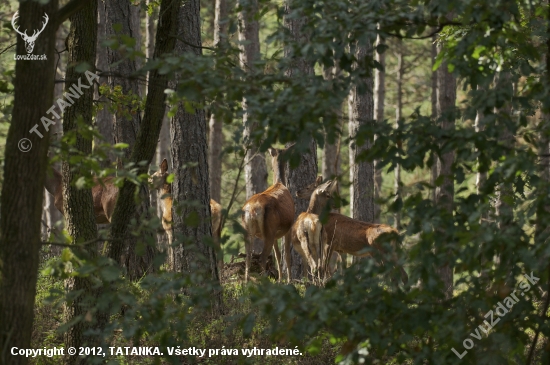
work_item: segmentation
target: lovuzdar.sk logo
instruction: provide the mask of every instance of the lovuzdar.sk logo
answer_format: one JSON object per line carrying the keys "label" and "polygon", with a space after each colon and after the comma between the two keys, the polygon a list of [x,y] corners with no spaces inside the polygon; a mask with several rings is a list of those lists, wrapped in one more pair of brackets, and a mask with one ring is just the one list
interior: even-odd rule
{"label": "lovuzdar.sk logo", "polygon": [[46,60],[47,58],[46,54],[40,55],[34,55],[32,54],[36,41],[38,37],[42,32],[45,28],[48,23],[49,17],[45,12],[44,15],[44,20],[42,24],[42,28],[39,30],[34,28],[32,35],[27,35],[27,28],[23,33],[18,29],[21,27],[16,25],[16,20],[19,16],[17,11],[12,18],[12,24],[13,28],[22,38],[25,43],[25,46],[27,53],[26,55],[14,55],[14,60]]}

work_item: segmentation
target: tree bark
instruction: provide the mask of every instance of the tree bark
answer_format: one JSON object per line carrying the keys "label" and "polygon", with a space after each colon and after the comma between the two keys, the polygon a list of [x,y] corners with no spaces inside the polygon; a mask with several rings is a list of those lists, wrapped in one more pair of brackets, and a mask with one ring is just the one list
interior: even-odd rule
{"label": "tree bark", "polygon": [[[262,192],[267,189],[267,179],[268,175],[265,155],[261,153],[252,140],[251,136],[256,128],[257,124],[247,110],[247,102],[245,98],[243,101],[243,123],[244,125],[243,138],[245,146],[248,147],[244,169],[245,173],[246,199],[248,199],[254,195]],[[256,18],[258,11],[258,0],[239,0],[238,3],[242,8],[238,15],[239,23],[240,61],[241,66],[246,72],[255,73],[255,63],[260,57],[259,30],[259,24]],[[263,241],[255,237],[252,246],[252,252],[259,255],[263,249]]]}
{"label": "tree bark", "polygon": [[[210,192],[211,199],[215,200],[216,202],[221,203],[222,164],[222,147],[224,142],[223,129],[223,121],[213,112],[209,122],[209,152]],[[226,0],[215,0],[214,41],[214,47],[221,49],[227,44],[228,11],[228,5]]]}
{"label": "tree bark", "polygon": [[[445,130],[454,129],[455,125],[456,82],[455,78],[447,69],[447,63],[443,62],[437,70],[437,90],[436,94],[437,108],[437,115],[441,128]],[[443,181],[442,185],[436,188],[436,204],[452,216],[448,219],[452,219],[454,203],[454,178],[452,167],[455,156],[454,150],[444,154],[439,158],[437,178],[442,177]],[[441,278],[445,287],[444,289],[446,298],[449,299],[453,296],[453,268],[451,262],[450,251],[445,251],[448,261],[438,269]],[[441,45],[437,45],[438,54],[441,50]]]}
{"label": "tree bark", "polygon": [[[159,137],[165,109],[164,105],[166,98],[164,91],[167,87],[168,81],[167,76],[158,74],[158,70],[151,71],[143,119],[130,159],[135,164],[142,161],[146,161],[147,165],[137,164],[138,174],[147,174],[148,166],[154,155]],[[111,223],[110,235],[113,240],[109,244],[108,256],[120,264],[123,260],[123,254],[128,250],[127,243],[124,239],[127,235],[130,221],[135,215],[138,208],[136,204],[134,194],[136,187],[131,181],[125,180],[120,190]],[[171,35],[177,31],[177,17],[180,0],[162,0],[159,13],[160,18],[156,36],[154,58],[158,58],[164,54],[173,52],[175,40]]]}
{"label": "tree bark", "polygon": [[[431,77],[431,117],[434,123],[437,118],[437,104],[438,72],[433,70]],[[432,191],[431,198],[435,205],[436,199],[436,194],[435,181],[437,177],[438,171],[438,160],[436,155],[432,152],[433,159],[434,161],[431,167],[430,183],[434,187]],[[436,40],[437,42],[437,35],[432,36],[431,55],[431,65],[433,69],[437,55],[438,54]]]}
{"label": "tree bark", "polygon": [[[219,278],[215,251],[212,244],[207,241],[212,242],[208,162],[207,157],[206,122],[204,110],[196,108],[193,114],[187,112],[184,106],[180,104],[171,124],[172,157],[175,176],[172,186],[173,208],[173,226],[175,241],[180,244],[174,246],[174,269],[179,272],[197,275],[206,282],[218,282]],[[200,21],[200,0],[188,0],[179,12],[179,23],[178,32],[183,39],[176,42],[175,52],[179,54],[186,53],[202,54],[202,49]],[[221,300],[221,293],[215,290],[211,294],[212,307],[216,310],[220,308]],[[199,205],[187,204],[198,201]]]}
{"label": "tree bark", "polygon": [[[76,244],[97,238],[97,231],[91,189],[78,189],[75,185],[77,179],[85,173],[85,167],[72,166],[69,159],[62,163],[63,187],[63,210],[65,214],[67,231]],[[94,65],[96,54],[97,20],[97,1],[91,1],[84,8],[70,18],[71,22],[70,32],[67,40],[68,54],[66,80],[75,80],[85,75],[76,71],[75,67],[84,62]],[[94,322],[84,320],[87,314],[85,301],[87,296],[97,294],[93,282],[90,278],[78,276],[67,280],[65,289],[80,293],[68,306],[66,312],[67,322],[76,321],[69,329],[65,335],[65,345],[78,348],[86,344],[91,344],[90,339],[83,333],[92,326]],[[76,132],[76,142],[74,146],[78,153],[69,152],[69,156],[89,155],[92,151],[92,140],[84,137],[77,131],[77,118],[82,117],[82,121],[87,125],[92,126],[92,117],[94,88],[84,89],[80,98],[75,100],[72,106],[68,107],[63,116],[63,133]],[[97,245],[89,245],[78,249],[75,253],[84,258],[93,258],[97,256]],[[66,364],[83,364],[88,362],[79,356],[67,356],[65,360]],[[65,83],[65,92],[71,92],[72,83]]]}
{"label": "tree bark", "polygon": [[[341,173],[341,166],[339,152],[339,145],[341,137],[340,135],[335,143],[329,143],[326,135],[325,137],[325,144],[323,149],[322,168],[322,176],[324,181],[339,177]],[[332,80],[339,72],[338,66],[328,67],[323,70],[323,75],[326,81]],[[334,112],[339,123],[342,119],[342,106],[335,108]]]}
{"label": "tree bark", "polygon": [[[96,138],[94,141],[94,148],[96,148],[102,143],[114,144],[113,116],[109,111],[107,104],[108,100],[99,94],[99,89],[98,87],[95,93],[95,98],[102,105],[102,109],[97,111],[94,124],[102,138]],[[109,68],[107,52],[107,47],[102,45],[107,36],[106,25],[106,19],[105,8],[103,4],[103,0],[98,0],[98,8],[97,47],[95,64],[97,69],[102,73],[107,73]],[[107,157],[100,162],[101,166],[105,168],[111,165],[115,158],[111,153]],[[108,77],[100,74],[99,84],[102,85],[109,83]]]}
{"label": "tree bark", "polygon": [[[395,127],[398,128],[401,120],[403,117],[402,115],[403,103],[402,99],[403,95],[403,87],[404,65],[404,46],[401,40],[399,40],[397,48],[397,61],[398,65],[397,76],[397,89],[396,96],[397,100],[396,113],[396,118]],[[395,199],[402,198],[401,193],[401,166],[397,163],[394,172],[394,192],[397,198]],[[400,231],[401,228],[401,213],[396,211],[395,216],[395,228]]]}
{"label": "tree bark", "polygon": [[[134,49],[139,50],[141,40],[138,10],[127,0],[105,0],[106,26],[106,37],[119,37],[123,35],[135,39]],[[110,68],[109,83],[111,89],[120,86],[124,95],[128,96],[132,95],[140,97],[142,93],[136,75],[139,66],[138,62],[126,57],[117,49],[107,48],[107,60]],[[125,150],[125,159],[130,160],[142,122],[140,109],[132,113],[130,105],[121,105],[122,111],[114,114],[114,143],[126,143],[130,146]],[[138,254],[139,248],[135,239],[130,239],[128,249],[123,254],[123,261],[130,279],[137,280],[152,266],[156,250],[153,245],[147,244],[142,253]],[[134,216],[148,219],[150,203],[149,193],[146,185],[141,185],[139,193],[141,201]],[[118,169],[122,169],[124,164],[122,159],[117,160]],[[157,106],[163,110],[162,103]],[[114,31],[118,27],[121,31]]]}
{"label": "tree bark", "polygon": [[[286,185],[293,197],[294,197],[297,191],[314,182],[316,179],[318,171],[317,158],[317,148],[315,140],[312,137],[309,143],[309,152],[303,153],[299,166],[295,169],[290,169],[288,162],[286,165]],[[286,0],[284,8],[285,15],[284,20],[285,27],[290,31],[294,40],[307,43],[307,39],[300,29],[307,23],[307,18],[303,16],[296,18],[287,16],[291,13],[291,1]],[[293,56],[292,51],[289,47],[285,47],[284,54],[287,58],[293,57],[293,66],[286,72],[289,77],[300,77],[301,74],[314,74],[313,66],[309,62],[302,58]],[[302,258],[290,244],[291,269],[291,279],[301,279],[306,267],[302,261]],[[308,209],[309,201],[302,199],[295,199],[295,217]],[[286,252],[282,252],[282,257],[285,257]],[[285,146],[290,147],[290,143]],[[284,267],[287,267],[285,262]]]}
{"label": "tree bark", "polygon": [[[45,27],[34,47],[34,54],[46,56],[46,60],[38,61],[17,60],[15,64],[14,99],[12,118],[7,137],[5,149],[4,172],[0,205],[0,364],[28,364],[28,358],[23,356],[12,356],[9,351],[12,347],[31,348],[31,341],[40,247],[40,225],[49,139],[50,133],[44,129],[42,125],[37,126],[43,138],[34,133],[29,132],[42,117],[50,115],[46,112],[53,105],[55,46],[57,0],[52,0],[46,4],[35,2],[19,2],[19,16],[17,20],[21,29],[33,29],[44,22],[44,13],[49,14],[51,24]],[[23,152],[17,147],[23,137],[29,139],[33,147],[27,152]],[[21,37],[17,36],[16,54],[26,54],[25,44]],[[31,100],[33,107],[28,107]]]}
{"label": "tree bark", "polygon": [[[359,81],[366,87],[366,93],[359,93],[360,85],[352,86],[348,102],[349,108],[349,127],[350,143],[349,147],[350,161],[350,209],[352,218],[365,222],[374,222],[374,167],[372,162],[364,161],[357,161],[358,156],[364,151],[369,149],[373,142],[368,140],[362,145],[358,145],[356,141],[356,136],[361,126],[372,122],[374,115],[373,83],[371,77]],[[355,56],[357,60],[363,60],[372,53],[372,45],[364,46],[356,45]]]}
{"label": "tree bark", "polygon": [[[375,117],[377,123],[383,123],[384,119],[384,115],[385,107],[384,109],[385,97],[385,60],[386,56],[385,53],[381,53],[375,52],[375,59],[382,65],[383,71],[376,69],[374,71],[374,95]],[[380,162],[376,160],[374,162],[374,199],[376,200],[380,198],[382,193],[382,171],[378,166]],[[380,214],[381,212],[379,204],[375,203],[374,222],[380,223]],[[381,39],[379,35],[377,38],[377,45],[381,44]]]}

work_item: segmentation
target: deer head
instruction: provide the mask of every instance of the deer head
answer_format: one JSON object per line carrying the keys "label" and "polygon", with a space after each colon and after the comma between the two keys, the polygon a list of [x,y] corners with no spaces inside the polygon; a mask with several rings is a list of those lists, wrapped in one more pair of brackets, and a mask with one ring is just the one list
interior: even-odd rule
{"label": "deer head", "polygon": [[37,38],[45,28],[47,24],[49,19],[47,14],[45,12],[44,17],[45,21],[43,23],[42,29],[38,30],[34,30],[32,36],[27,35],[27,29],[23,32],[19,31],[19,26],[16,27],[15,20],[20,16],[17,11],[12,18],[12,24],[13,28],[17,33],[21,35],[25,43],[25,46],[27,53],[32,53],[34,46],[35,42]]}
{"label": "deer head", "polygon": [[162,189],[164,190],[168,190],[170,184],[166,184],[168,183],[166,181],[169,174],[168,171],[168,164],[166,159],[164,159],[161,164],[160,166],[160,170],[159,170],[149,177],[149,182],[153,187],[154,189],[158,190]]}

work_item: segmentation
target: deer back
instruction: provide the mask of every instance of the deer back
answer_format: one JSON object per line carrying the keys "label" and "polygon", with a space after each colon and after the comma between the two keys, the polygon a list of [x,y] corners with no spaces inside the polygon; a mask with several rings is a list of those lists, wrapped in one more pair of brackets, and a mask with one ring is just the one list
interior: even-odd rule
{"label": "deer back", "polygon": [[295,250],[302,256],[312,270],[314,272],[320,269],[320,268],[327,256],[326,248],[328,247],[324,242],[323,227],[318,215],[313,213],[303,212],[298,217],[292,228],[291,241]]}
{"label": "deer back", "polygon": [[324,227],[326,231],[326,239],[328,244],[334,246],[334,251],[342,253],[346,253],[358,256],[370,256],[370,253],[359,253],[369,246],[380,249],[376,241],[379,236],[384,233],[395,232],[393,228],[384,224],[375,224],[359,221],[337,213],[329,213],[328,220]]}
{"label": "deer back", "polygon": [[265,191],[255,195],[250,198],[243,207],[242,222],[250,235],[263,239],[268,235],[276,238],[280,238],[286,234],[291,228],[294,221],[295,212],[294,203],[289,191],[282,183],[277,182]]}

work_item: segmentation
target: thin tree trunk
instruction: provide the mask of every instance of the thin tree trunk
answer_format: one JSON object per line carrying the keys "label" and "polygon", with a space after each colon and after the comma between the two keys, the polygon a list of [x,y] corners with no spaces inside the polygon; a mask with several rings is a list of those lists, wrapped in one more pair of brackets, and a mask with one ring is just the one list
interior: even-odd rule
{"label": "thin tree trunk", "polygon": [[[130,159],[134,164],[145,160],[147,165],[137,164],[137,174],[144,174],[148,172],[148,166],[154,155],[159,137],[165,109],[164,105],[166,98],[164,91],[168,85],[167,76],[158,74],[158,70],[151,71],[143,119]],[[123,261],[123,255],[127,250],[127,240],[122,239],[127,237],[130,221],[135,215],[138,209],[134,195],[136,188],[135,184],[126,179],[120,190],[111,222],[111,228],[110,235],[113,239],[109,246],[108,256],[121,265]],[[154,58],[158,58],[164,54],[173,52],[175,40],[171,35],[177,31],[178,10],[181,0],[163,0],[160,6],[158,28],[156,36]]]}
{"label": "thin tree trunk", "polygon": [[[338,134],[336,141],[333,143],[329,143],[327,136],[325,136],[325,144],[323,149],[322,164],[322,176],[324,181],[339,177],[341,170],[341,165],[339,155],[339,143],[341,138]],[[338,66],[328,67],[323,70],[323,75],[326,81],[332,80],[339,72]],[[335,108],[334,112],[339,124],[341,122],[342,116],[342,108],[341,105]]]}
{"label": "thin tree trunk", "polygon": [[[438,81],[437,83],[438,72],[433,70],[431,77],[431,117],[434,123],[437,118],[437,95]],[[432,200],[435,205],[436,199],[436,192],[435,183],[438,173],[438,160],[436,155],[432,152],[433,161],[434,161],[431,168],[430,183],[434,188],[432,191]],[[435,61],[438,54],[436,40],[437,42],[437,35],[432,36],[431,55],[431,63],[432,69],[435,64]]]}
{"label": "thin tree trunk", "polygon": [[[496,191],[496,196],[495,207],[496,213],[499,218],[499,228],[504,231],[510,224],[513,219],[513,205],[509,203],[514,199],[513,187],[511,183],[506,182],[498,184]],[[513,94],[513,87],[510,72],[502,72],[497,75],[496,88],[501,90],[508,89],[512,98]],[[500,123],[500,131],[499,142],[507,148],[512,148],[514,141],[514,136],[505,123]],[[511,100],[500,110],[495,110],[495,114],[505,113],[497,120],[502,121],[512,118],[512,111]]]}
{"label": "thin tree trunk", "polygon": [[[381,53],[375,52],[375,59],[382,65],[383,71],[376,69],[374,71],[374,94],[375,116],[377,123],[383,123],[384,119],[385,88],[385,53]],[[380,162],[377,160],[374,161],[374,197],[375,201],[381,197],[382,191],[382,171],[378,166]],[[379,205],[375,203],[374,208],[375,206],[374,222],[380,222],[380,215],[381,211]],[[382,43],[379,35],[377,38],[377,45]]]}
{"label": "thin tree trunk", "polygon": [[[102,104],[102,109],[97,111],[97,114],[95,118],[95,126],[102,138],[96,138],[94,141],[94,148],[96,148],[102,143],[114,144],[113,117],[108,108],[107,105],[108,100],[100,95],[99,94],[99,88],[97,88],[95,94],[95,99]],[[102,45],[107,36],[106,25],[106,19],[105,8],[102,0],[97,0],[98,4],[98,23],[96,61],[95,60],[96,69],[103,73],[107,73],[109,66],[107,52],[107,47]],[[101,166],[105,168],[111,165],[115,158],[111,153],[105,159],[100,162]],[[99,83],[101,85],[110,83],[107,76],[100,76]]]}
{"label": "thin tree trunk", "polygon": [[[74,243],[80,243],[98,238],[91,189],[78,189],[75,184],[77,179],[85,173],[85,167],[72,166],[69,159],[62,163],[63,187],[63,209],[65,213],[67,230]],[[66,80],[75,80],[85,75],[76,71],[75,67],[81,63],[94,64],[96,55],[97,19],[97,1],[90,1],[87,6],[71,17],[71,29],[67,40],[68,54]],[[94,294],[94,283],[90,278],[77,276],[66,281],[66,289],[79,293],[66,308],[67,322],[76,321],[68,330],[65,335],[65,345],[77,348],[87,344],[92,344],[84,333],[93,326],[93,321],[84,321],[87,311],[85,303],[87,296]],[[65,133],[77,131],[77,118],[82,117],[82,121],[87,125],[92,126],[92,117],[94,88],[83,89],[83,94],[63,113],[63,129]],[[83,137],[77,132],[74,148],[79,152],[72,154],[77,156],[81,154],[87,155],[92,152],[92,140]],[[76,254],[92,258],[97,256],[97,245],[89,245],[78,250]],[[66,364],[73,364],[88,363],[85,359],[79,356],[66,356]],[[72,83],[65,83],[65,92],[71,92]]]}
{"label": "thin tree trunk", "polygon": [[[397,49],[397,64],[397,93],[396,98],[397,98],[395,127],[398,128],[401,120],[403,117],[402,115],[403,103],[402,99],[403,95],[403,90],[404,62],[404,46],[401,40],[399,39]],[[394,171],[394,192],[396,196],[396,199],[402,198],[401,193],[401,166],[397,164]],[[396,211],[395,216],[395,228],[400,231],[401,228],[401,213]]]}
{"label": "thin tree trunk", "polygon": [[[353,218],[365,222],[374,222],[374,167],[372,162],[364,161],[357,161],[359,155],[371,147],[372,141],[367,141],[361,146],[357,145],[356,140],[356,135],[362,125],[373,122],[374,116],[373,83],[371,77],[360,81],[366,85],[366,91],[363,95],[359,93],[360,86],[352,86],[349,101],[349,126],[350,144],[349,148],[350,158],[350,210]],[[362,60],[370,54],[372,50],[372,46],[361,46],[357,45],[356,54],[356,60]]]}
{"label": "thin tree trunk", "polygon": [[[296,192],[315,181],[318,173],[317,156],[316,152],[317,148],[315,140],[312,137],[309,143],[309,151],[303,154],[299,166],[295,169],[290,169],[289,165],[287,162],[286,173],[286,185],[292,196],[295,196]],[[295,40],[299,40],[305,43],[308,41],[301,30],[307,21],[306,17],[291,18],[287,15],[291,13],[290,1],[286,0],[284,7],[285,16],[284,21],[285,26],[291,33]],[[293,57],[294,61],[293,67],[286,72],[289,77],[305,75],[314,73],[313,65],[309,64],[305,59],[292,56],[292,51],[289,47],[285,47],[284,52],[285,57]],[[290,270],[292,279],[301,279],[305,271],[305,267],[301,257],[290,244],[290,253],[291,265]],[[303,199],[297,199],[295,202],[295,217],[307,210],[309,202]],[[283,240],[290,239],[289,234]],[[289,254],[284,251],[282,257]],[[291,144],[286,145],[288,148]],[[286,261],[284,266],[286,269]]]}
{"label": "thin tree trunk", "polygon": [[[247,110],[247,102],[244,98],[243,103],[244,112],[243,117],[244,128],[243,135],[244,144],[248,147],[245,165],[246,198],[248,199],[254,195],[262,192],[267,189],[267,181],[268,173],[264,154],[262,154],[251,139],[252,134],[255,129],[257,124],[254,120],[254,116],[249,114]],[[258,11],[258,0],[239,0],[238,5],[243,8],[239,13],[239,38],[241,51],[240,56],[241,67],[246,71],[252,73],[256,72],[254,63],[260,58],[259,29],[259,24],[256,18]],[[255,238],[252,245],[252,252],[259,255],[263,249],[263,244],[262,240]]]}
{"label": "thin tree trunk", "polygon": [[[171,127],[172,154],[175,178],[172,184],[173,208],[173,227],[175,240],[180,244],[174,247],[174,267],[177,272],[191,273],[201,275],[204,280],[217,283],[219,279],[215,250],[206,241],[212,238],[209,184],[209,176],[207,156],[206,123],[204,110],[196,108],[193,114],[188,113],[183,105],[179,105],[177,112],[172,120]],[[182,34],[183,40],[177,40],[175,52],[179,54],[189,53],[201,56],[200,0],[188,0],[179,12],[178,34]],[[212,306],[215,311],[221,307],[221,292],[215,290],[210,293]],[[191,201],[198,202],[200,206],[185,204]]]}
{"label": "thin tree trunk", "polygon": [[[455,125],[456,82],[455,78],[447,69],[447,63],[443,62],[437,70],[437,91],[436,95],[437,103],[437,115],[442,129],[447,130],[454,129]],[[438,163],[438,173],[437,178],[443,177],[443,184],[436,189],[436,204],[449,214],[453,215],[454,199],[454,177],[452,169],[452,165],[454,161],[455,155],[453,150],[442,155]],[[449,299],[453,296],[453,267],[451,263],[452,260],[450,251],[444,251],[447,256],[447,262],[442,266],[438,270],[445,287],[444,289],[446,298]],[[441,45],[437,45],[438,54],[441,50]]]}
{"label": "thin tree trunk", "polygon": [[[40,125],[41,139],[37,133],[28,133],[42,117],[51,115],[46,112],[53,104],[55,45],[57,0],[52,0],[46,4],[35,2],[20,2],[18,23],[22,29],[33,29],[44,22],[44,13],[49,14],[51,24],[45,27],[34,47],[34,54],[46,54],[46,61],[33,61],[17,60],[15,64],[14,101],[12,117],[6,141],[2,192],[0,200],[0,299],[0,358],[0,363],[17,365],[29,363],[26,356],[11,356],[8,349],[15,347],[24,349],[31,348],[31,342],[40,247],[40,224],[49,137],[50,133]],[[22,138],[29,138],[33,148],[23,153],[18,147]],[[26,54],[25,44],[22,38],[17,36],[16,54]],[[28,107],[32,100],[32,108]]]}
{"label": "thin tree trunk", "polygon": [[[213,112],[209,122],[209,156],[210,186],[210,194],[212,199],[221,204],[222,163],[222,147],[224,142],[223,129],[223,121]],[[214,46],[219,49],[224,48],[227,42],[228,8],[227,0],[215,0],[214,40]]]}
{"label": "thin tree trunk", "polygon": [[[43,225],[47,232],[42,232],[48,237],[51,233],[61,242],[63,239],[62,231],[64,226],[63,215],[54,205],[54,197],[45,190]],[[63,26],[60,26],[56,34],[56,52],[61,52],[65,47],[65,40],[67,36],[67,32]],[[59,141],[62,136],[63,130],[61,122],[50,127],[51,133],[52,135],[51,140]],[[57,67],[55,71],[56,75],[56,79],[61,80],[65,79],[66,63],[60,59],[59,62],[56,60]],[[54,89],[54,100],[61,98],[63,94],[63,83],[56,83]],[[61,255],[61,247],[57,246],[51,246],[50,250],[52,257]],[[61,167],[57,162],[53,167],[59,171]],[[62,57],[63,53],[60,53],[58,57]],[[55,227],[57,223],[60,223],[59,227]]]}
{"label": "thin tree trunk", "polygon": [[[140,43],[141,39],[139,23],[139,13],[129,0],[105,0],[106,26],[106,32],[108,37],[124,35],[136,39],[135,49],[140,49]],[[107,48],[107,57],[110,68],[109,85],[112,89],[120,85],[123,95],[132,95],[140,98],[141,88],[135,74],[139,67],[138,62],[124,56],[116,49]],[[115,143],[126,143],[130,146],[125,152],[125,159],[130,159],[142,122],[140,111],[130,113],[131,109],[128,105],[120,107],[124,110],[115,114],[114,119],[114,137]],[[128,276],[133,280],[138,280],[153,264],[156,248],[148,244],[145,247],[143,255],[137,255],[136,239],[130,239],[128,250],[122,253],[124,265],[126,267]],[[148,219],[150,203],[149,193],[146,185],[141,185],[139,193],[141,199],[135,217],[144,217]],[[122,159],[118,159],[118,169],[122,169],[124,163]],[[120,31],[116,32],[114,28],[120,28]],[[157,106],[164,111],[161,104]]]}

